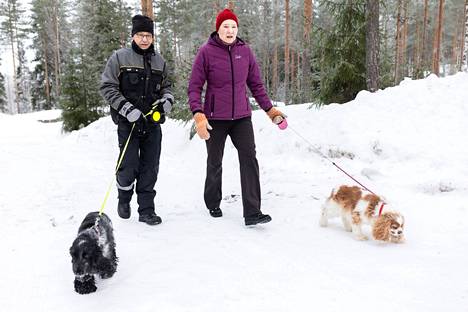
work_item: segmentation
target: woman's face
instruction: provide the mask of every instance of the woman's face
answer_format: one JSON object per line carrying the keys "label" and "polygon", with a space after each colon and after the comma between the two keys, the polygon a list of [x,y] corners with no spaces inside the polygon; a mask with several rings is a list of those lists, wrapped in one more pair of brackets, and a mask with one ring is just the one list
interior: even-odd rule
{"label": "woman's face", "polygon": [[218,30],[218,34],[221,40],[226,43],[229,44],[233,43],[236,39],[238,30],[237,25],[237,23],[233,20],[229,19],[224,21],[223,22]]}

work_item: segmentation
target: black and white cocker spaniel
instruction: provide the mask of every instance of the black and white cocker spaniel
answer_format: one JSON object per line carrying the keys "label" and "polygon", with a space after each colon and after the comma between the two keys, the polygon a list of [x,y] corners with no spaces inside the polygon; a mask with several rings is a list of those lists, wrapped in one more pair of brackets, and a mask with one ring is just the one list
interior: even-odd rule
{"label": "black and white cocker spaniel", "polygon": [[75,277],[74,283],[75,291],[80,294],[86,294],[94,292],[98,289],[95,284],[95,275],[101,278],[111,278],[116,271],[118,259],[116,255],[112,223],[109,217],[105,214],[99,215],[99,212],[91,212],[85,218],[79,227],[78,234],[71,247],[70,252],[72,259],[72,266]]}

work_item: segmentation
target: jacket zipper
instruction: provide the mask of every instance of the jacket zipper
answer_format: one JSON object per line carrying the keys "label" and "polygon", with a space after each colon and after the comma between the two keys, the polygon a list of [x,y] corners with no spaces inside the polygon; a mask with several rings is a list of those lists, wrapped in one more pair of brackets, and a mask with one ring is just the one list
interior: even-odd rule
{"label": "jacket zipper", "polygon": [[[146,107],[148,99],[148,90],[149,82],[151,75],[151,55],[145,54],[144,56],[143,54],[143,59],[145,75],[144,97],[144,102],[143,107]],[[149,110],[151,110],[151,107],[149,107]],[[149,55],[149,59],[148,57]]]}
{"label": "jacket zipper", "polygon": [[231,46],[228,47],[228,48],[230,60],[231,67],[232,83],[232,120],[234,120],[234,106],[235,100],[234,93],[235,89],[234,76],[234,70],[233,66],[231,50]]}
{"label": "jacket zipper", "polygon": [[212,94],[211,99],[211,111],[210,116],[213,117],[214,111],[214,104],[215,96],[216,95]]}

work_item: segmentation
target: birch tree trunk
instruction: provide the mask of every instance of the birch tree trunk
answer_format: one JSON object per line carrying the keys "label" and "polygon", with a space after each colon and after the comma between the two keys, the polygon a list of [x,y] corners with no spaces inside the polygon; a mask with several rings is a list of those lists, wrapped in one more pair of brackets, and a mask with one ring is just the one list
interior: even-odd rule
{"label": "birch tree trunk", "polygon": [[443,16],[444,0],[439,0],[439,4],[438,15],[437,22],[438,20],[437,26],[434,37],[433,48],[432,68],[432,72],[438,76],[439,76],[440,72],[438,71],[440,71],[439,66],[440,68],[440,54],[441,36],[442,34]]}
{"label": "birch tree trunk", "polygon": [[17,81],[17,74],[16,57],[17,53],[15,53],[17,41],[18,40],[17,33],[17,26],[15,22],[15,16],[16,12],[14,12],[13,4],[8,1],[6,5],[7,6],[8,18],[7,25],[8,23],[8,30],[9,36],[12,55],[13,73],[13,79],[15,95],[15,102],[18,115],[20,113],[19,94],[18,86]]}
{"label": "birch tree trunk", "polygon": [[370,92],[374,92],[378,90],[379,86],[379,51],[380,49],[379,44],[380,40],[379,35],[379,0],[367,0],[366,13],[366,76],[367,88]]}
{"label": "birch tree trunk", "polygon": [[[48,69],[48,61],[47,44],[47,36],[45,33],[43,36],[43,44],[44,64],[45,89],[46,99],[46,109],[50,109],[51,108],[50,89],[50,85]],[[41,107],[42,110],[45,107]]]}

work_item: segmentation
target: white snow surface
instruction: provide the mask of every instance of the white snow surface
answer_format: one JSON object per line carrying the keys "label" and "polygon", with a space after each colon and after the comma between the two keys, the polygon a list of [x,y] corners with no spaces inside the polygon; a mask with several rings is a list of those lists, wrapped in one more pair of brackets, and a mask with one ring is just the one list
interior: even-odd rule
{"label": "white snow surface", "polygon": [[[81,130],[63,135],[60,122],[38,122],[59,117],[60,110],[12,116],[0,114],[0,169],[1,175],[0,218],[0,311],[13,311],[286,311],[468,311],[468,73],[461,73],[445,78],[430,77],[419,81],[405,80],[398,86],[373,93],[360,92],[354,101],[341,105],[334,104],[318,109],[306,104],[292,105],[280,108],[288,115],[289,128],[281,132],[262,111],[254,111],[253,118],[262,187],[262,210],[273,217],[272,223],[246,228],[243,223],[237,152],[228,138],[223,165],[223,218],[210,218],[203,201],[206,153],[204,142],[196,137],[189,141],[190,126],[170,119],[163,126],[163,147],[157,184],[156,209],[164,223],[154,227],[138,222],[136,198],[132,202],[132,217],[128,220],[119,219],[116,211],[117,193],[114,185],[105,210],[113,222],[119,263],[116,274],[110,279],[97,281],[98,292],[87,295],[75,294],[69,249],[84,215],[100,208],[113,173],[118,154],[116,127],[107,116]],[[335,186],[356,184],[316,151],[324,154],[371,190],[385,197],[393,209],[400,211],[406,218],[406,244],[394,244],[356,240],[344,229],[339,219],[331,220],[327,229],[318,226],[320,205]]]}

